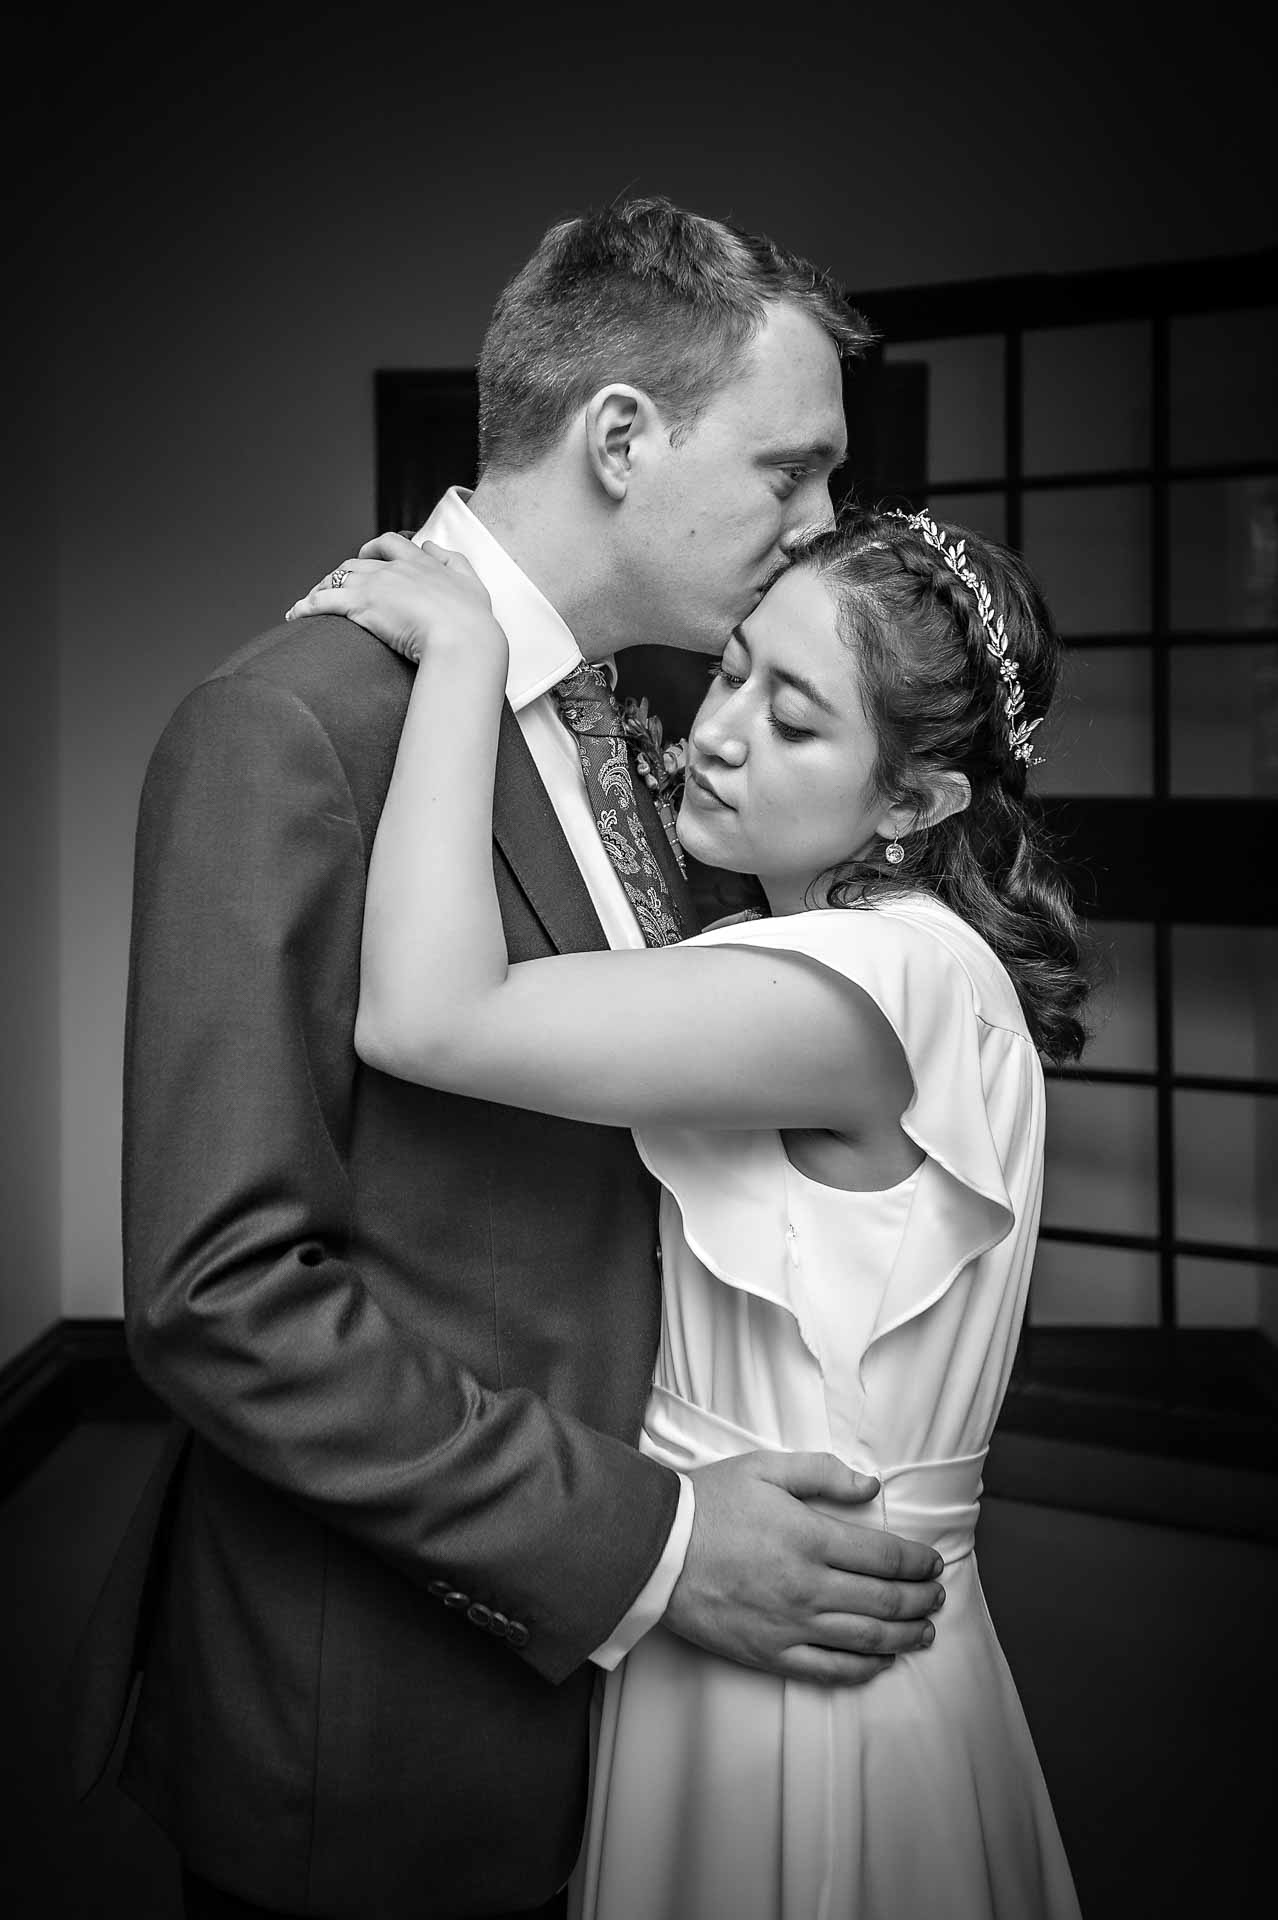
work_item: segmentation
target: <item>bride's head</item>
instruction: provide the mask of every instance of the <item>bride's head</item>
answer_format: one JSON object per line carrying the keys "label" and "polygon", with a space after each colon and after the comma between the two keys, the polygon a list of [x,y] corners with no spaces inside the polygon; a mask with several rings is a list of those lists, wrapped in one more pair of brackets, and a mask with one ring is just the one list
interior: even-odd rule
{"label": "bride's head", "polygon": [[[1061,650],[1048,608],[1023,562],[1005,547],[927,517],[858,511],[806,543],[754,612],[735,630],[691,731],[679,834],[690,853],[706,864],[757,875],[774,913],[859,904],[888,888],[926,889],[946,901],[991,942],[1026,996],[1062,1002],[1034,1036],[1048,1053],[1077,1052],[1082,1030],[1068,1015],[1082,1002],[1077,929],[1060,874],[1035,842],[1035,822],[1024,806],[1027,774],[1056,683]],[[1048,987],[1038,977],[1046,955],[1049,972],[1070,974],[1075,985]]]}

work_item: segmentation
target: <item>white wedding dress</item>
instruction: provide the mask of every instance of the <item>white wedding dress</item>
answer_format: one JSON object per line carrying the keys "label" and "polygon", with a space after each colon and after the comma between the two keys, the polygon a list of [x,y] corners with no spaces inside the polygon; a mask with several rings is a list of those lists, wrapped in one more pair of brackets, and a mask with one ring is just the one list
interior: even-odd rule
{"label": "white wedding dress", "polygon": [[984,1458],[1006,1386],[1025,1303],[1040,1206],[1044,1109],[1042,1074],[1009,979],[985,943],[939,903],[917,896],[867,909],[831,910],[715,928],[698,944],[738,944],[806,955],[864,988],[884,1011],[906,1050],[916,1089],[902,1124],[927,1157],[905,1183],[881,1194],[829,1189],[795,1170],[777,1133],[642,1128],[635,1138],[663,1187],[664,1327],[642,1446],[673,1467],[688,1468],[755,1447],[828,1450],[882,1480],[880,1496],[848,1517],[935,1545],[944,1557],[945,1600],[932,1648],[904,1657],[863,1688],[836,1689],[779,1680],[703,1653],[659,1628],[648,1634],[605,1684],[586,1841],[574,1884],[575,1912],[599,1920],[1077,1920],[1075,1891],[1027,1724],[982,1596],[973,1547]]}

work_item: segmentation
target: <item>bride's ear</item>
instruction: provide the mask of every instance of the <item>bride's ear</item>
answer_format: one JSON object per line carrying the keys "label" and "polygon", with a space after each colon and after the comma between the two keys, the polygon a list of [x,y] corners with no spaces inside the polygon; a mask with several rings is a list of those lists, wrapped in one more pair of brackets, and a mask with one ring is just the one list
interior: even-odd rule
{"label": "bride's ear", "polygon": [[957,770],[948,770],[935,774],[929,783],[930,801],[926,812],[919,817],[917,824],[922,827],[935,826],[945,819],[967,809],[971,802],[971,788],[967,775]]}
{"label": "bride's ear", "polygon": [[584,419],[586,457],[593,478],[610,500],[621,502],[631,486],[638,451],[655,426],[656,412],[649,397],[639,389],[616,382],[598,391],[587,404]]}
{"label": "bride's ear", "polygon": [[945,819],[967,809],[971,800],[970,784],[967,775],[958,770],[944,770],[930,776],[928,784],[928,800],[923,807],[894,806],[886,811],[876,829],[884,840],[905,836],[938,824]]}

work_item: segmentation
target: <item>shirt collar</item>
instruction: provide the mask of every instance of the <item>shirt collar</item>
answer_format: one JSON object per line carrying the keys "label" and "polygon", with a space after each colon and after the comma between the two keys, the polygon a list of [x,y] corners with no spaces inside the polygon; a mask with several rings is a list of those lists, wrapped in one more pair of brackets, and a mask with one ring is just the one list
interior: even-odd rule
{"label": "shirt collar", "polygon": [[414,539],[427,539],[464,555],[489,593],[495,618],[508,637],[510,656],[506,696],[516,713],[544,693],[581,663],[582,655],[573,635],[557,611],[469,508],[470,490],[453,486],[444,496]]}

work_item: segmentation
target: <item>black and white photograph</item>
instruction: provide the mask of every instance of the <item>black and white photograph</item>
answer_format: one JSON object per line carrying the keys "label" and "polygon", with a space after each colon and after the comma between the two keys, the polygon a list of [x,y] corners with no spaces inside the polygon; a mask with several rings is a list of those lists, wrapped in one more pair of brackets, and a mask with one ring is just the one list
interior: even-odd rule
{"label": "black and white photograph", "polygon": [[0,1908],[17,1920],[1228,1920],[1267,1904],[1278,1684],[1271,1620],[1278,1567],[1278,239],[1263,36],[1236,0],[1190,21],[1120,1],[1049,14],[999,1],[788,16],[692,5],[620,13],[563,0],[544,12],[313,7],[30,15],[14,40],[4,755],[0,1348]]}

